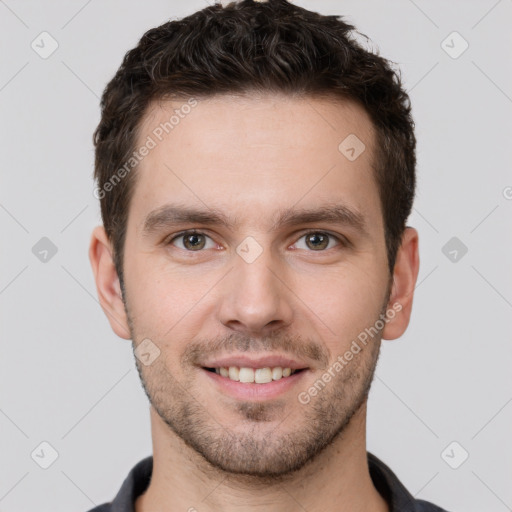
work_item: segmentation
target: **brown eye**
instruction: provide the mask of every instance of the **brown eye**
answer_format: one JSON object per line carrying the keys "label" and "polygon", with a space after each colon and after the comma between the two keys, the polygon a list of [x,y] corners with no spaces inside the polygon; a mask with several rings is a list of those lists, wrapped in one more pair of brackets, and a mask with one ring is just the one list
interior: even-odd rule
{"label": "brown eye", "polygon": [[316,250],[319,249],[325,249],[328,245],[328,241],[329,243],[328,237],[324,234],[316,233],[306,235],[306,242],[308,246]]}
{"label": "brown eye", "polygon": [[[305,248],[314,251],[321,252],[334,246],[330,243],[333,241],[338,242],[333,245],[339,245],[341,240],[337,237],[328,233],[323,232],[319,231],[311,231],[300,237],[305,239]],[[298,248],[304,248],[303,246]]]}
{"label": "brown eye", "polygon": [[197,234],[188,234],[183,237],[184,242],[184,246],[188,249],[192,250],[201,249],[205,246],[205,243],[203,235]]}
{"label": "brown eye", "polygon": [[[169,242],[170,245],[174,245],[184,250],[194,252],[198,252],[205,248],[207,243],[207,239],[211,239],[206,235],[199,232],[184,232],[173,237]],[[212,240],[210,248],[214,247],[215,245]],[[181,240],[181,244],[176,243]]]}

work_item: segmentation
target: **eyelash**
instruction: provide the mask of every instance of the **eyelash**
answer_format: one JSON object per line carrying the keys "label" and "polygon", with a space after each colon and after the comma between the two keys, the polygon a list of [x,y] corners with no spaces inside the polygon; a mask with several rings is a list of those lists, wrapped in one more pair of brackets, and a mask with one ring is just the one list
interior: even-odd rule
{"label": "eyelash", "polygon": [[[326,235],[331,238],[336,240],[340,246],[348,245],[348,241],[339,236],[332,234],[328,232],[316,229],[312,229],[305,232],[299,237],[299,241],[302,238],[312,234],[319,234]],[[166,245],[172,245],[173,242],[178,239],[184,237],[188,235],[199,235],[204,236],[211,239],[211,237],[205,233],[193,229],[183,231],[173,236],[166,243]],[[196,252],[202,252],[205,250],[191,251],[185,249],[181,249],[187,252],[193,253]],[[324,250],[315,251],[311,250],[310,252],[326,252],[330,249],[323,249]],[[332,247],[332,249],[336,247]]]}

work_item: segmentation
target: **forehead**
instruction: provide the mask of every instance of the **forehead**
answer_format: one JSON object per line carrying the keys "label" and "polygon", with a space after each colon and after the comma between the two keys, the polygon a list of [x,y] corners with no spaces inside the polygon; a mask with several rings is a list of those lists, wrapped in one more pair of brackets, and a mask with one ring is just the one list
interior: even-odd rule
{"label": "forehead", "polygon": [[136,168],[137,178],[130,211],[141,230],[145,218],[150,212],[170,202],[187,203],[206,208],[224,210],[255,225],[264,221],[263,213],[270,224],[275,220],[275,212],[297,205],[306,208],[323,202],[331,204],[340,203],[371,216],[380,216],[380,204],[372,166],[375,142],[374,128],[365,110],[353,102],[308,97],[298,98],[270,95],[247,97],[223,95],[203,100],[154,101],[148,109],[139,130],[137,148],[150,147]]}
{"label": "forehead", "polygon": [[142,120],[137,141],[142,145],[146,136],[151,136],[158,145],[191,143],[203,153],[213,151],[217,159],[222,157],[218,150],[220,146],[226,150],[225,154],[228,158],[247,145],[254,147],[261,144],[283,148],[308,148],[317,149],[322,146],[337,149],[339,136],[355,134],[368,146],[374,146],[374,127],[365,109],[353,101],[333,98],[295,97],[287,95],[266,93],[252,96],[245,96],[226,94],[204,99],[186,99],[169,101],[159,100],[150,103]]}

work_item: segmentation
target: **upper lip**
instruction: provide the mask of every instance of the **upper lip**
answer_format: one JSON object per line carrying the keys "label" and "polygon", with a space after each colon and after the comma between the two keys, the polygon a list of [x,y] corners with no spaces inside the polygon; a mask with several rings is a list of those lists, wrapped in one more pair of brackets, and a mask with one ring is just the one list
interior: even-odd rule
{"label": "upper lip", "polygon": [[250,357],[246,355],[230,355],[205,362],[202,366],[208,368],[230,367],[231,366],[253,368],[253,369],[260,368],[269,367],[271,368],[278,367],[294,369],[304,369],[309,367],[306,363],[289,358],[285,356],[277,355],[269,355],[258,357]]}

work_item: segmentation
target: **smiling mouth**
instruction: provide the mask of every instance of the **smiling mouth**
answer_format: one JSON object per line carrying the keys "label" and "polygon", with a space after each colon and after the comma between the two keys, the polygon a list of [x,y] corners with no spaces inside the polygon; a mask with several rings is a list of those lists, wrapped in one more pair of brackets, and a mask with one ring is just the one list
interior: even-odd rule
{"label": "smiling mouth", "polygon": [[264,384],[288,378],[289,377],[306,369],[294,369],[278,367],[271,368],[269,367],[253,369],[255,368],[230,366],[232,367],[225,367],[215,368],[203,367],[204,370],[214,373],[233,381],[244,383],[249,383]]}

